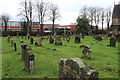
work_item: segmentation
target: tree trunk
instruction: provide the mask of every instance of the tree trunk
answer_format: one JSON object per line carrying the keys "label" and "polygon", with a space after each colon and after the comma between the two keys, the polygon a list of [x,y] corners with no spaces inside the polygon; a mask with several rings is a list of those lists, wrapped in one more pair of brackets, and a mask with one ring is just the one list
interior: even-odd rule
{"label": "tree trunk", "polygon": [[103,20],[102,22],[102,34],[103,32]]}
{"label": "tree trunk", "polygon": [[5,31],[7,31],[7,23],[5,23]]}
{"label": "tree trunk", "polygon": [[54,19],[53,21],[52,32],[54,35]]}
{"label": "tree trunk", "polygon": [[109,21],[107,24],[107,29],[109,29]]}

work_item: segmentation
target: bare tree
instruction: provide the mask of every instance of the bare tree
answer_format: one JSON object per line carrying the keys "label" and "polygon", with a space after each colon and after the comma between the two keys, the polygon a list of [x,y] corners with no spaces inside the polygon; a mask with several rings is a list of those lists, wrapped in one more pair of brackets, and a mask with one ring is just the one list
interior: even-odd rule
{"label": "bare tree", "polygon": [[37,17],[39,21],[40,27],[41,32],[43,32],[43,25],[45,18],[46,15],[48,10],[48,5],[45,1],[44,3],[43,0],[39,1],[36,2],[36,7],[35,11],[37,12]]}
{"label": "bare tree", "polygon": [[7,31],[8,22],[10,18],[8,14],[4,14],[1,16],[2,20],[2,26],[5,26],[5,30],[3,31]]}
{"label": "bare tree", "polygon": [[109,28],[110,23],[112,12],[110,7],[108,8],[107,8],[106,13],[105,17],[106,16],[107,28],[108,30]]}
{"label": "bare tree", "polygon": [[33,8],[31,0],[27,2],[26,0],[22,2],[21,3],[20,14],[19,12],[18,16],[22,16],[22,19],[25,19],[27,24],[26,27],[28,28],[28,32],[31,32],[32,20],[32,13],[33,9],[32,11]]}
{"label": "bare tree", "polygon": [[104,29],[103,28],[105,17],[105,11],[102,7],[101,12],[101,16],[102,28],[102,33]]}
{"label": "bare tree", "polygon": [[92,28],[94,17],[95,8],[93,7],[89,7],[88,10],[88,14],[90,21],[91,25],[91,29]]}
{"label": "bare tree", "polygon": [[53,24],[52,29],[53,34],[54,32],[54,28],[55,20],[60,18],[61,17],[59,11],[59,9],[56,5],[52,4],[50,6],[50,10],[49,8],[50,12],[50,16],[49,17],[51,18],[49,18],[52,22]]}
{"label": "bare tree", "polygon": [[94,13],[94,24],[95,22],[97,29],[96,27],[96,32],[98,29],[98,25],[100,21],[100,19],[101,9],[98,7],[96,7]]}
{"label": "bare tree", "polygon": [[81,11],[82,15],[83,16],[87,17],[88,15],[88,10],[87,6],[83,6],[80,11]]}

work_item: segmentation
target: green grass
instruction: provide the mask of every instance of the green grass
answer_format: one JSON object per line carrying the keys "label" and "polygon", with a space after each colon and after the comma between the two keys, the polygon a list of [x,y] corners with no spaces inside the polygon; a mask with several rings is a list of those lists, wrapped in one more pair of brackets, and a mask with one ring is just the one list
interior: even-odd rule
{"label": "green grass", "polygon": [[[117,47],[111,47],[105,46],[109,44],[109,39],[104,39],[104,40],[100,42],[95,40],[90,36],[87,36],[83,39],[81,39],[81,43],[79,44],[74,43],[74,38],[71,39],[69,43],[67,41],[63,41],[63,45],[61,46],[57,46],[53,44],[49,44],[49,41],[47,40],[43,40],[42,45],[43,43],[43,47],[39,47],[35,46],[32,44],[30,44],[29,40],[25,39],[14,37],[13,38],[14,41],[18,42],[23,40],[26,44],[32,47],[32,52],[34,53],[35,57],[35,70],[34,74],[30,74],[26,72],[23,70],[24,66],[24,61],[21,60],[21,56],[19,55],[17,55],[17,53],[21,53],[21,44],[19,43],[17,43],[17,50],[16,52],[14,51],[12,46],[7,41],[5,37],[4,38],[2,37],[2,73],[2,77],[5,78],[46,78],[44,77],[53,78],[58,78],[59,72],[59,60],[62,58],[81,58],[82,56],[82,52],[83,48],[79,48],[79,46],[83,44],[86,45],[90,46],[92,51],[91,58],[91,60],[85,59],[83,59],[88,65],[99,71],[99,78],[118,78],[118,44]],[[37,42],[37,37],[33,37],[35,41],[36,40]],[[54,51],[51,49],[54,48],[58,50]],[[66,45],[68,46],[63,46]],[[73,47],[70,46],[75,46]],[[47,49],[48,48],[50,49]]]}

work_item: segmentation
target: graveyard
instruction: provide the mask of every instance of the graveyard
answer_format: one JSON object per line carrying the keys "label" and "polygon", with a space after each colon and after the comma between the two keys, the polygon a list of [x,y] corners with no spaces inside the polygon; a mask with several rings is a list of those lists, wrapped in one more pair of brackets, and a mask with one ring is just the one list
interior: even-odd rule
{"label": "graveyard", "polygon": [[[82,37],[80,43],[75,43],[75,39],[72,35],[69,41],[61,39],[62,43],[62,45],[60,45],[50,44],[48,39],[46,38],[49,36],[44,36],[44,38],[42,41],[42,46],[35,46],[35,42],[38,41],[38,37],[34,36],[30,36],[32,37],[34,41],[32,45],[30,42],[30,39],[25,38],[25,35],[23,39],[21,36],[15,36],[11,38],[16,44],[16,51],[13,47],[8,41],[7,37],[0,37],[2,40],[2,54],[0,54],[1,57],[2,55],[2,77],[5,78],[59,78],[59,67],[60,59],[69,58],[79,58],[81,59],[90,66],[99,72],[99,74],[98,78],[118,78],[118,74],[120,73],[118,69],[118,42],[116,42],[116,47],[106,46],[110,44],[110,40],[109,36],[108,38],[101,37],[104,39],[101,41],[96,40],[91,36],[85,36],[83,39]],[[25,71],[25,64],[23,60],[21,58],[21,41],[22,41],[31,47],[31,53],[34,54],[34,71],[32,74]],[[90,58],[84,58],[82,54],[82,52],[84,48],[79,46],[84,45],[85,45],[90,47],[91,51]]]}

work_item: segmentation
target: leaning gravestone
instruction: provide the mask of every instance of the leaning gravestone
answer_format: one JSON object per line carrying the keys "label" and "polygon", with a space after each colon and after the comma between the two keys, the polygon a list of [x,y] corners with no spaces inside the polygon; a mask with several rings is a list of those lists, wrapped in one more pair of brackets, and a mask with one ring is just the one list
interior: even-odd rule
{"label": "leaning gravestone", "polygon": [[99,72],[94,69],[91,67],[90,67],[84,62],[79,58],[71,58],[67,59],[60,59],[59,68],[59,76],[60,80],[67,80],[68,79],[73,80],[71,79],[76,80],[74,79],[83,80],[98,80],[98,78]]}
{"label": "leaning gravestone", "polygon": [[80,43],[80,37],[76,36],[75,39],[75,43]]}
{"label": "leaning gravestone", "polygon": [[34,53],[33,55],[31,47],[27,46],[26,48],[25,57],[25,70],[30,73],[34,73]]}

